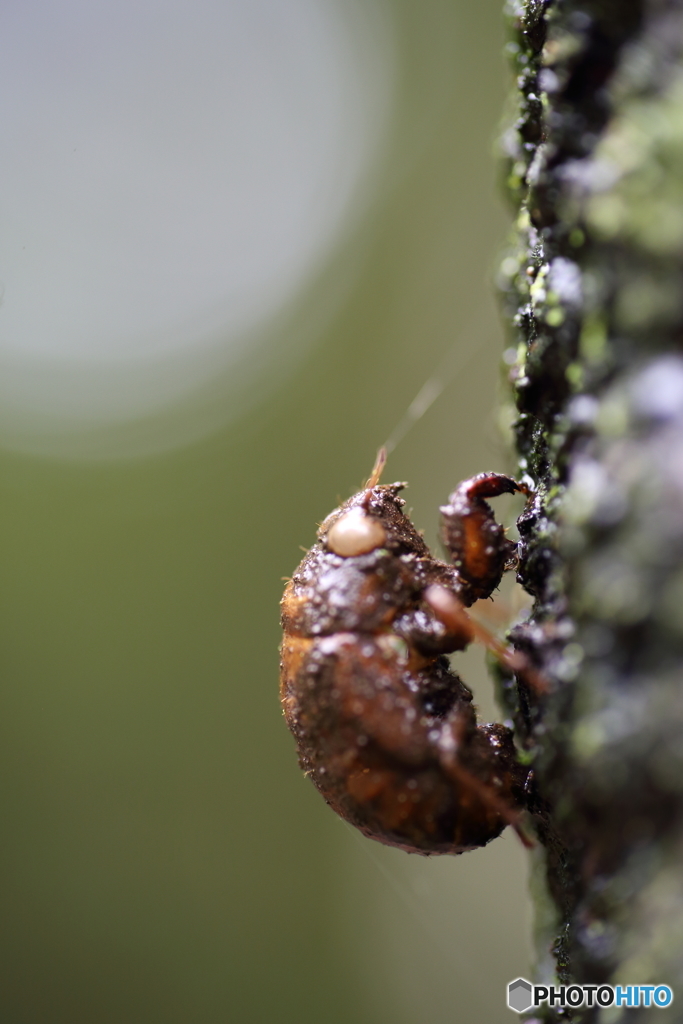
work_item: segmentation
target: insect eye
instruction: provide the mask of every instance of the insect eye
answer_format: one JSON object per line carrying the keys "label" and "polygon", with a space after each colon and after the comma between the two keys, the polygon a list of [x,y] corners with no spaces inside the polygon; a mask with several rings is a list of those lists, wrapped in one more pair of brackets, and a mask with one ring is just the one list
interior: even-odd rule
{"label": "insect eye", "polygon": [[368,553],[385,544],[387,539],[386,531],[380,521],[368,515],[360,509],[356,508],[351,510],[343,515],[332,525],[327,534],[326,541],[327,546],[333,553],[343,557],[351,557]]}

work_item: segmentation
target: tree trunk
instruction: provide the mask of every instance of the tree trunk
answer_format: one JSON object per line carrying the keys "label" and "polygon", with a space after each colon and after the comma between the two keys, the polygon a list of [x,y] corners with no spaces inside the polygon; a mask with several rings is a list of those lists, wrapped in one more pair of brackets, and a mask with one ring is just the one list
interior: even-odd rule
{"label": "tree trunk", "polygon": [[537,501],[521,518],[520,580],[536,599],[532,616],[511,634],[552,683],[546,697],[503,679],[501,688],[521,742],[533,757],[536,788],[532,801],[542,845],[546,886],[537,885],[538,981],[563,983],[670,984],[680,999],[667,1009],[545,1011],[547,1019],[592,1021],[683,1020],[683,129],[683,0],[529,0],[511,5],[520,111],[518,123],[506,138],[510,190],[518,209],[516,246],[503,262],[504,294],[515,345],[509,352],[517,409],[515,436],[522,469],[538,489]]}

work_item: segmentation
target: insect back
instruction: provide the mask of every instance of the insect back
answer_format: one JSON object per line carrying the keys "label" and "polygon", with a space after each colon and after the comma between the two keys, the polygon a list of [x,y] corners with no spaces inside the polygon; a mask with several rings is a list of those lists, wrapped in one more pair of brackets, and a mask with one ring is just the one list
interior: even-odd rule
{"label": "insect back", "polygon": [[[364,834],[385,844],[424,854],[455,854],[487,844],[517,815],[527,772],[517,761],[510,731],[500,724],[478,725],[471,691],[450,668],[446,655],[465,648],[473,637],[465,613],[459,618],[442,614],[437,597],[444,596],[461,607],[499,584],[504,564],[496,551],[501,570],[474,586],[456,567],[434,558],[403,509],[402,483],[378,485],[375,473],[366,487],[331,513],[320,526],[317,539],[287,585],[282,602],[281,695],[285,718],[296,740],[300,764],[333,809]],[[472,529],[466,524],[461,532],[473,543]],[[454,561],[462,563],[461,551],[453,551]],[[472,510],[469,504],[462,511],[466,518]]]}

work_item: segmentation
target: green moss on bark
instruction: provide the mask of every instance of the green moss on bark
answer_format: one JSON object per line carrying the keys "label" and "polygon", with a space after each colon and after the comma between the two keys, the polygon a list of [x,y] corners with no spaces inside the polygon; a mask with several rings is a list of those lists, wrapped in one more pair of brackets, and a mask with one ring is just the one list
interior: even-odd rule
{"label": "green moss on bark", "polygon": [[[520,580],[536,599],[532,617],[512,632],[517,645],[527,650],[553,682],[553,694],[543,699],[505,682],[502,689],[521,741],[534,757],[537,790],[534,807],[544,851],[546,885],[536,895],[539,913],[539,975],[545,980],[620,983],[667,983],[683,994],[683,342],[683,1],[627,0],[530,0],[509,5],[519,113],[516,125],[506,134],[509,190],[516,208],[516,235],[501,267],[505,308],[517,357],[511,373],[517,411],[515,436],[521,469],[533,479],[539,497],[520,523],[522,546]],[[640,1011],[614,1009],[555,1014],[556,1018],[617,1022]],[[680,1017],[676,1003],[655,1013],[662,1024]]]}

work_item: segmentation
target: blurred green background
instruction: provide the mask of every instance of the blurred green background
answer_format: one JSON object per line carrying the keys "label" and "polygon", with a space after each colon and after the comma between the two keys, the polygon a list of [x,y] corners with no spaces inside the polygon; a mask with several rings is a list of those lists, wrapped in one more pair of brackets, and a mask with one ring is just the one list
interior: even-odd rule
{"label": "blurred green background", "polygon": [[[502,339],[490,280],[506,227],[493,150],[508,74],[502,55],[504,32],[499,0],[399,0],[392,7],[399,60],[397,117],[373,203],[324,271],[328,280],[347,273],[351,284],[305,349],[279,365],[277,381],[226,427],[158,456],[106,460],[50,459],[6,450],[0,454],[2,721],[2,1020],[16,1024],[212,1024],[222,1022],[405,1024],[509,1020],[504,983],[530,969],[525,854],[510,833],[483,850],[452,859],[412,857],[365,840],[335,818],[299,770],[277,697],[278,603],[283,582],[314,538],[315,524],[368,476],[375,454],[423,384],[455,346],[464,354],[442,396],[392,454],[385,478],[407,480],[415,520],[434,540],[438,506],[461,477],[511,466],[496,425]],[[480,652],[468,652],[457,664],[488,718],[495,715]],[[203,415],[200,399],[167,414],[167,421]],[[324,280],[301,302],[318,303]]]}

